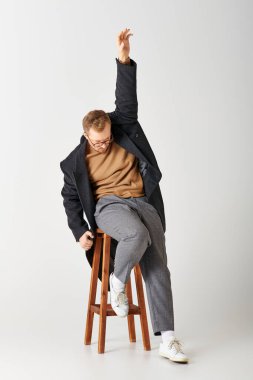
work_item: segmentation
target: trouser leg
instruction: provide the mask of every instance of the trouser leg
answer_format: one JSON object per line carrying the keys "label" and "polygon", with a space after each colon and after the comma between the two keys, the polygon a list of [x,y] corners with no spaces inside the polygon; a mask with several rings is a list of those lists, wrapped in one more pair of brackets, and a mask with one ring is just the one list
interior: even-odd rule
{"label": "trouser leg", "polygon": [[149,231],[152,244],[149,246],[139,262],[146,287],[146,291],[149,305],[152,325],[154,333],[167,330],[174,330],[174,317],[173,298],[171,284],[171,276],[170,271],[167,265],[167,258],[165,236],[160,217],[155,208],[151,205],[144,202],[145,204],[141,203],[141,207],[138,208],[142,221],[146,226]]}
{"label": "trouser leg", "polygon": [[114,269],[114,273],[117,278],[124,283],[128,281],[132,269],[140,260],[147,248],[151,243],[149,232],[145,225],[141,221],[139,216],[135,209],[130,207],[124,199],[120,202],[115,203],[110,202],[111,198],[103,197],[100,201],[94,215],[98,227],[113,238],[118,241],[115,256]]}

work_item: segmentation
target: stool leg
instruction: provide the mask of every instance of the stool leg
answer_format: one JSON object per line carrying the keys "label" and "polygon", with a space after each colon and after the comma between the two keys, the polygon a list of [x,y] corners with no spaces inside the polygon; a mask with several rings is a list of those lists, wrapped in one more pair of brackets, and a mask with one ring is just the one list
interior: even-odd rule
{"label": "stool leg", "polygon": [[[134,315],[132,314],[128,314],[127,317],[128,322],[129,338],[130,342],[136,342],[136,335],[135,326]],[[132,304],[133,304],[132,290],[131,283],[131,276],[126,284],[126,294],[128,298],[129,306]]]}
{"label": "stool leg", "polygon": [[87,314],[86,323],[84,342],[85,345],[90,345],[91,343],[92,330],[93,326],[94,313],[91,309],[91,305],[95,305],[97,286],[97,284],[99,267],[101,251],[102,243],[102,238],[98,235],[95,240],[94,254],[93,258],[91,276],[89,297]]}
{"label": "stool leg", "polygon": [[107,308],[108,289],[109,273],[110,248],[111,238],[108,234],[104,234],[103,251],[102,275],[101,298],[100,305],[99,328],[98,349],[98,353],[104,353],[105,345],[106,324]]}
{"label": "stool leg", "polygon": [[134,268],[136,287],[138,302],[141,311],[140,318],[141,328],[142,332],[142,336],[144,348],[144,350],[151,350],[150,343],[149,333],[148,328],[147,317],[145,303],[143,288],[141,270],[139,264],[136,264]]}

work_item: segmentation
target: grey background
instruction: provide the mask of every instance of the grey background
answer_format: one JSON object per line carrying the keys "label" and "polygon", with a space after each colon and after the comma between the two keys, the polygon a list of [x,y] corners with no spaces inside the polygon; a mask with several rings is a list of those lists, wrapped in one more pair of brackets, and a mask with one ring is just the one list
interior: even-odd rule
{"label": "grey background", "polygon": [[[252,378],[251,362],[252,354],[252,196],[253,189],[252,172],[252,1],[246,1],[89,1],[25,1],[2,1],[0,11],[1,58],[0,62],[1,130],[0,160],[1,164],[1,247],[0,360],[3,379],[57,379],[75,379],[117,376],[117,367],[123,379],[129,377],[129,359],[136,374],[151,379],[156,374],[191,379],[238,379],[242,372],[244,380]],[[117,48],[116,35],[127,26],[132,31],[130,56],[137,62],[137,86],[139,106],[139,120],[152,146],[163,174],[161,188],[164,199],[167,225],[166,233],[168,264],[171,271],[175,313],[175,331],[191,361],[186,367],[158,356],[159,337],[154,337],[149,323],[152,351],[146,353],[142,347],[140,324],[136,318],[137,344],[128,343],[127,320],[109,317],[107,324],[106,354],[97,355],[98,318],[95,314],[92,346],[83,346],[83,339],[89,290],[90,270],[84,251],[75,240],[68,227],[60,193],[63,183],[59,164],[78,143],[82,132],[81,120],[90,109],[114,110]]]}

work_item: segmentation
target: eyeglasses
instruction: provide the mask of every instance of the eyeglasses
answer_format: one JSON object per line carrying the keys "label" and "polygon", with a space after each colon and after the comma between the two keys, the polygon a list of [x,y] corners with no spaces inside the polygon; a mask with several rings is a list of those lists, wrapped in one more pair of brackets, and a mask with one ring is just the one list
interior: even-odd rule
{"label": "eyeglasses", "polygon": [[106,146],[110,144],[113,140],[114,139],[112,133],[111,135],[108,140],[107,138],[106,140],[94,143],[92,141],[88,135],[89,134],[85,133],[85,136],[87,136],[89,141],[94,148],[98,148],[105,144]]}

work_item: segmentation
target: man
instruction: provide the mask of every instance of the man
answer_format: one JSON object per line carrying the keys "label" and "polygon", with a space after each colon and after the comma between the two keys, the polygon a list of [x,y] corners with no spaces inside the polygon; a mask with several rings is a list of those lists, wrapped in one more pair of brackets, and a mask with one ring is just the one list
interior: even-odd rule
{"label": "man", "polygon": [[[162,335],[162,342],[160,343],[159,354],[176,362],[187,363],[188,359],[182,350],[182,343],[175,337],[174,326],[174,316],[170,274],[167,264],[167,257],[165,243],[165,223],[164,206],[159,184],[162,175],[151,147],[138,121],[138,106],[136,86],[136,62],[129,57],[130,49],[129,37],[133,35],[127,28],[119,33],[117,37],[118,56],[116,60],[117,68],[115,111],[108,113],[102,110],[90,111],[83,119],[83,135],[79,144],[60,165],[64,175],[64,185],[61,192],[69,226],[76,240],[86,251],[86,255],[91,267],[94,248],[95,228],[100,228],[112,237],[110,257],[110,268],[109,287],[112,307],[118,316],[125,317],[128,313],[129,307],[125,287],[133,267],[139,262],[145,283],[154,335]],[[91,227],[83,217],[84,211]],[[101,262],[100,261],[99,277],[101,281]]]}

